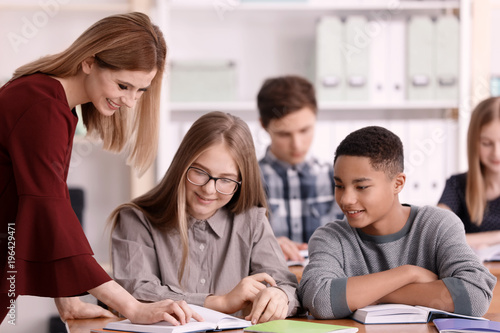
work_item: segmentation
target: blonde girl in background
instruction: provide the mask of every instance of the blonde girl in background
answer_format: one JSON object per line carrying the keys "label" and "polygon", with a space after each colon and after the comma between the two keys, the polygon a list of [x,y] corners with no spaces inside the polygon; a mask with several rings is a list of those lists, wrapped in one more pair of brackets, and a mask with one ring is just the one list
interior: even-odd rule
{"label": "blonde girl in background", "polygon": [[467,142],[468,156],[468,172],[451,176],[447,181],[444,191],[439,201],[438,207],[450,209],[460,217],[465,227],[467,241],[471,247],[478,249],[500,243],[500,97],[493,97],[480,102],[472,112],[468,132]]}

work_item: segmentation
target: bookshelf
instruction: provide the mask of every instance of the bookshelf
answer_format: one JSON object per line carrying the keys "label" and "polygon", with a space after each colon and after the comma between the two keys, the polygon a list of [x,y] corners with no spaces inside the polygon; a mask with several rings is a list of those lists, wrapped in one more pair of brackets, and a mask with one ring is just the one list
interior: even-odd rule
{"label": "bookshelf", "polygon": [[[267,144],[263,130],[259,128],[255,97],[264,78],[295,73],[314,81],[314,56],[316,25],[321,17],[329,15],[339,16],[342,20],[352,15],[374,18],[401,17],[406,19],[415,15],[427,15],[433,18],[445,15],[456,15],[459,19],[460,48],[459,97],[455,100],[440,100],[418,101],[413,100],[379,101],[326,101],[319,99],[318,123],[321,130],[317,131],[315,144],[323,144],[329,140],[338,141],[326,127],[337,122],[362,126],[377,124],[389,127],[399,121],[407,121],[406,127],[413,123],[420,127],[422,121],[442,121],[447,127],[447,142],[444,150],[454,152],[437,158],[447,165],[443,178],[466,168],[465,140],[471,104],[470,98],[471,24],[471,0],[417,1],[366,0],[362,1],[247,1],[223,0],[210,2],[194,0],[177,1],[173,0],[168,3],[157,3],[158,14],[171,51],[169,61],[171,65],[179,61],[197,59],[224,59],[237,64],[237,92],[234,100],[221,102],[200,100],[184,102],[173,100],[169,94],[170,74],[165,81],[167,87],[163,101],[166,110],[162,116],[162,133],[157,164],[157,180],[163,176],[184,133],[192,122],[202,114],[215,110],[233,113],[248,122],[254,135],[258,156],[264,149],[257,146]],[[333,154],[334,147],[333,143],[323,149],[312,149],[322,155]],[[444,182],[435,188],[434,199],[444,186]],[[422,142],[426,138],[418,137]]]}

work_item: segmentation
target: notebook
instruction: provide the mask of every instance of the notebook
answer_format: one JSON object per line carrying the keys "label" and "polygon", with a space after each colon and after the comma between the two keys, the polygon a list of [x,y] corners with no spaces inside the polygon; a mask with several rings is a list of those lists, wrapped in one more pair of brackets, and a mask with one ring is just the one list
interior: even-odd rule
{"label": "notebook", "polygon": [[243,332],[288,333],[327,333],[331,332],[338,333],[353,333],[358,332],[358,328],[345,326],[324,324],[303,321],[289,320],[276,320],[248,327]]}
{"label": "notebook", "polygon": [[432,321],[440,333],[463,332],[469,333],[474,332],[500,332],[500,322],[494,321],[482,321],[474,320],[459,318],[451,318],[447,319],[436,319]]}

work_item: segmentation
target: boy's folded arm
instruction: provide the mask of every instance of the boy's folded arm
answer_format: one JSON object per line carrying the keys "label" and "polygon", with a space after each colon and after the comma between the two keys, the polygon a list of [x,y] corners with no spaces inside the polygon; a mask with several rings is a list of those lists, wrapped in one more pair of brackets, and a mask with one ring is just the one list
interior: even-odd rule
{"label": "boy's folded arm", "polygon": [[437,276],[429,270],[417,266],[409,265],[404,265],[389,270],[365,275],[352,277],[348,278],[346,288],[346,299],[349,310],[354,311],[365,306],[380,302],[380,300],[389,295],[406,286],[418,283],[425,283],[437,280]]}
{"label": "boy's folded arm", "polygon": [[445,283],[441,280],[424,283],[413,283],[402,287],[388,294],[377,301],[377,303],[395,303],[413,305],[417,305],[429,307],[450,312],[454,312],[455,310],[453,299]]}

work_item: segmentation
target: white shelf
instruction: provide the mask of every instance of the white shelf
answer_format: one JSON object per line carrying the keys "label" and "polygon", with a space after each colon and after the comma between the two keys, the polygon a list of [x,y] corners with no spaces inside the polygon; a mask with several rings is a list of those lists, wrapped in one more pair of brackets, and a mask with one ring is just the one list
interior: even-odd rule
{"label": "white shelf", "polygon": [[[57,11],[68,12],[126,12],[130,11],[130,6],[127,4],[93,4],[85,3],[81,4],[73,3],[69,3],[71,4],[60,5],[57,7]],[[9,10],[14,11],[43,11],[43,6],[26,3],[0,3],[0,10],[3,11]]]}
{"label": "white shelf", "polygon": [[333,11],[337,10],[348,11],[385,10],[392,12],[397,12],[403,10],[424,10],[447,9],[460,9],[460,0],[409,1],[368,0],[360,1],[352,1],[344,0],[340,1],[332,0],[329,1],[295,2],[251,2],[239,3],[233,1],[217,5],[217,2],[203,3],[175,2],[171,5],[173,10],[210,10],[237,11],[267,11],[271,10],[282,11],[308,11],[329,10]]}
{"label": "white shelf", "polygon": [[[459,107],[458,102],[448,101],[407,101],[383,103],[367,102],[319,102],[318,109],[322,111],[334,112],[337,111],[361,111],[384,110],[438,110],[455,109]],[[255,102],[177,102],[168,104],[170,111],[174,113],[179,112],[208,112],[212,111],[233,112],[243,112],[256,111],[257,109]]]}
{"label": "white shelf", "polygon": [[[413,121],[439,121],[459,127],[462,133],[468,122],[463,116],[469,113],[467,99],[470,94],[469,90],[470,80],[465,72],[470,65],[470,38],[467,34],[470,30],[470,0],[325,0],[291,1],[185,0],[171,0],[164,8],[162,17],[165,31],[170,32],[173,59],[194,59],[201,55],[211,59],[230,59],[238,62],[238,93],[235,102],[172,102],[167,95],[162,102],[166,110],[162,124],[174,125],[170,131],[162,131],[164,138],[160,142],[158,171],[161,175],[167,168],[175,151],[177,136],[195,119],[210,111],[220,111],[234,114],[258,128],[258,110],[255,99],[256,94],[265,78],[287,74],[294,74],[311,78],[313,67],[311,60],[314,56],[316,20],[325,15],[347,16],[354,15],[365,15],[371,20],[401,20],[413,15],[458,15],[460,25],[460,56],[461,62],[459,99],[454,101],[350,101],[318,102],[318,116],[325,138],[334,135],[324,129],[336,122],[343,122],[350,126],[352,121],[367,124],[408,124]],[[455,155],[443,158],[452,170],[458,162],[457,154],[464,154],[463,144],[460,140],[456,145],[450,144],[446,151],[458,151]],[[188,40],[199,40],[194,45]],[[455,137],[455,132],[447,134]],[[319,145],[327,147],[327,143]]]}

